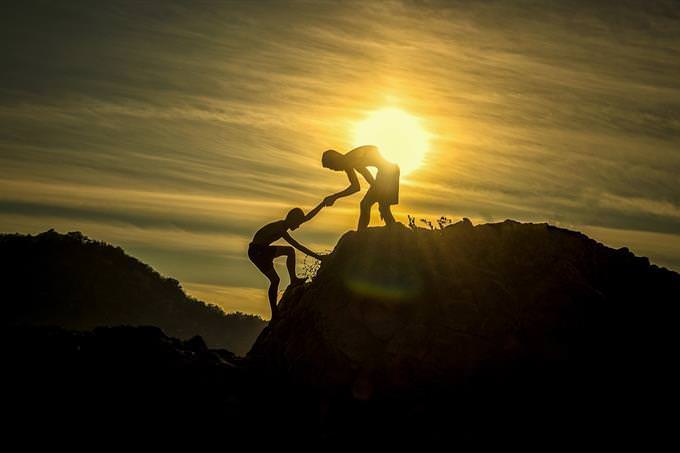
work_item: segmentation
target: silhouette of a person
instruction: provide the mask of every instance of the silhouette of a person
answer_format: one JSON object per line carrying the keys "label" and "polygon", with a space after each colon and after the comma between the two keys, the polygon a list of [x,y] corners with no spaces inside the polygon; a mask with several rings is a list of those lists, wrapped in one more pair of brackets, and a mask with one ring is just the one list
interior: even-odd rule
{"label": "silhouette of a person", "polygon": [[303,223],[312,219],[325,205],[321,203],[306,214],[299,208],[291,209],[285,219],[273,222],[264,226],[256,232],[248,249],[248,256],[253,263],[270,281],[268,296],[272,312],[272,319],[277,313],[277,298],[280,279],[272,264],[275,257],[286,256],[286,264],[290,279],[290,285],[294,286],[304,282],[305,278],[298,278],[295,272],[295,250],[289,246],[270,245],[275,241],[282,238],[298,250],[321,261],[323,257],[303,246],[290,236],[288,230],[295,230]]}
{"label": "silhouette of a person", "polygon": [[[399,203],[399,186],[400,170],[398,165],[388,161],[380,154],[378,148],[372,145],[365,145],[353,149],[345,154],[332,149],[324,152],[322,156],[322,166],[335,171],[345,171],[351,185],[344,190],[326,197],[323,202],[327,206],[332,206],[337,199],[351,195],[359,191],[360,187],[356,172],[360,173],[370,186],[369,189],[360,203],[360,215],[358,223],[358,230],[366,229],[370,221],[370,211],[373,204],[378,203],[380,214],[386,225],[394,224],[395,220],[391,211],[391,205]],[[377,172],[375,177],[367,170],[369,166],[376,168]]]}

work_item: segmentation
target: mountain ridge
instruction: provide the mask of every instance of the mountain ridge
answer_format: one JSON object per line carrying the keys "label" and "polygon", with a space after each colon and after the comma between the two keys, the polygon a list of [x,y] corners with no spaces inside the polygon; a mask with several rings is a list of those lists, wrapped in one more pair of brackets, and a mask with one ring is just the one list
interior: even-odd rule
{"label": "mountain ridge", "polygon": [[185,294],[179,282],[172,278],[164,277],[148,265],[125,253],[122,248],[88,238],[78,231],[63,234],[50,230],[36,235],[0,234],[0,283],[5,290],[7,316],[3,322],[20,325],[53,325],[76,330],[89,330],[99,326],[132,325],[154,325],[162,328],[168,335],[184,339],[200,334],[211,347],[228,349],[238,354],[245,354],[266,322],[258,317],[237,312],[228,314],[216,305],[208,304]]}

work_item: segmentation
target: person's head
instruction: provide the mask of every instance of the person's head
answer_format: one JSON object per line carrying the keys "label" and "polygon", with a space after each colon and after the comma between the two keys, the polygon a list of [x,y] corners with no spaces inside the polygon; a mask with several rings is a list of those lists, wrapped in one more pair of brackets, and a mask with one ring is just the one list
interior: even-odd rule
{"label": "person's head", "polygon": [[345,156],[339,152],[332,149],[329,149],[323,153],[322,158],[322,167],[337,171],[344,170],[344,160]]}
{"label": "person's head", "polygon": [[305,216],[303,211],[299,208],[292,208],[288,213],[285,219],[286,224],[289,229],[294,230],[298,228],[304,221]]}

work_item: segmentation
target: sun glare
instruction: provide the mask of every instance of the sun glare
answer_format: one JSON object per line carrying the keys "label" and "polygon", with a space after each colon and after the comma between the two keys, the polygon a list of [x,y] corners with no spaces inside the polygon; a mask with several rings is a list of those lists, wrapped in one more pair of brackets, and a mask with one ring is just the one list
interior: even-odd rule
{"label": "sun glare", "polygon": [[418,118],[402,110],[395,108],[386,108],[371,113],[368,117],[355,125],[355,146],[366,145],[376,145],[386,159],[399,165],[403,174],[408,174],[420,166],[428,149],[428,134],[422,127]]}

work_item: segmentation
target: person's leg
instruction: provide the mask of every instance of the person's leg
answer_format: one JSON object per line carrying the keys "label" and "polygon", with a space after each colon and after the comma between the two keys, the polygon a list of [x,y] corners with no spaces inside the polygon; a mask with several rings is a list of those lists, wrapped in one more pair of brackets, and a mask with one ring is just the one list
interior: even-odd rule
{"label": "person's leg", "polygon": [[275,257],[286,256],[286,264],[287,270],[289,274],[290,280],[290,285],[296,285],[305,281],[305,279],[297,277],[295,268],[296,262],[295,251],[292,247],[288,246],[275,246]]}
{"label": "person's leg", "polygon": [[361,201],[360,204],[360,215],[357,230],[359,231],[367,228],[370,221],[370,211],[372,206],[376,201],[371,190],[369,190]]}
{"label": "person's leg", "polygon": [[391,207],[389,204],[385,203],[380,203],[379,205],[379,209],[381,216],[383,219],[386,225],[391,225],[395,223],[397,223],[396,222],[393,215],[391,211]]}
{"label": "person's leg", "polygon": [[271,268],[264,272],[265,276],[270,280],[270,285],[268,291],[268,297],[271,309],[272,314],[272,318],[276,315],[277,309],[278,285],[279,287],[280,278],[272,266]]}
{"label": "person's leg", "polygon": [[280,279],[273,266],[273,260],[275,257],[275,248],[271,246],[257,246],[251,245],[248,251],[248,255],[251,261],[268,279],[270,281],[270,285],[268,289],[268,297],[273,317],[275,316],[277,309],[278,287],[279,287]]}

